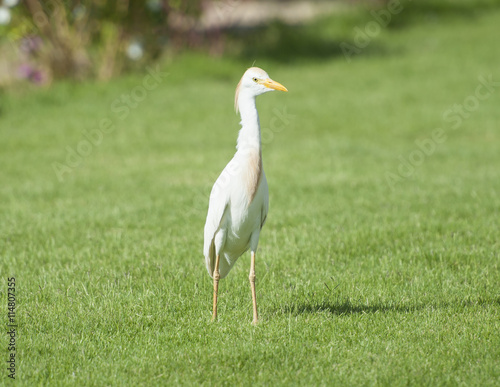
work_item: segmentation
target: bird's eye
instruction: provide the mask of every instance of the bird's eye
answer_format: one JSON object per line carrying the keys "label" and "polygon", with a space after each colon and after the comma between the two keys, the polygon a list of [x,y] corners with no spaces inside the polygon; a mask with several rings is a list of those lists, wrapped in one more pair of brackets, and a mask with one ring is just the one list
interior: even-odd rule
{"label": "bird's eye", "polygon": [[258,78],[255,77],[254,76],[253,81],[257,83],[258,82]]}

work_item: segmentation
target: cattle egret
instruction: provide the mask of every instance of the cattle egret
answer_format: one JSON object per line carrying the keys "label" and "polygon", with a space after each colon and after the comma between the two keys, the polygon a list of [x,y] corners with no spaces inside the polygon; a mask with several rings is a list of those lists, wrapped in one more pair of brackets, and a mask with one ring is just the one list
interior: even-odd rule
{"label": "cattle egret", "polygon": [[241,128],[239,132],[235,154],[216,181],[211,191],[208,212],[204,232],[204,254],[208,272],[213,279],[214,288],[212,321],[217,318],[217,300],[219,279],[227,275],[239,257],[250,248],[251,260],[249,277],[253,304],[253,324],[258,321],[255,284],[255,258],[260,232],[268,212],[268,186],[262,163],[261,136],[259,120],[255,99],[258,95],[275,90],[288,91],[283,85],[270,79],[265,71],[254,66],[245,72],[236,89],[235,98],[235,110],[241,114]]}

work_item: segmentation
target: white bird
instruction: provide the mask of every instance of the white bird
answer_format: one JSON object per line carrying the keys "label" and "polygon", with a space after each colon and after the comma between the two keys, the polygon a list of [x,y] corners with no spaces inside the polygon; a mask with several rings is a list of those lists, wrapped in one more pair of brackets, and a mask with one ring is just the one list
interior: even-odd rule
{"label": "white bird", "polygon": [[258,321],[255,285],[255,257],[261,229],[267,217],[269,201],[268,186],[262,163],[261,138],[259,119],[255,99],[258,95],[275,90],[288,91],[283,85],[270,79],[266,71],[253,66],[245,72],[236,89],[235,98],[235,110],[241,114],[241,127],[237,141],[237,151],[216,181],[211,191],[208,212],[204,232],[204,254],[208,272],[213,279],[214,287],[212,320],[217,319],[217,299],[219,279],[227,275],[239,257],[250,248],[251,254],[251,263],[249,277],[251,288],[253,307],[253,324]]}

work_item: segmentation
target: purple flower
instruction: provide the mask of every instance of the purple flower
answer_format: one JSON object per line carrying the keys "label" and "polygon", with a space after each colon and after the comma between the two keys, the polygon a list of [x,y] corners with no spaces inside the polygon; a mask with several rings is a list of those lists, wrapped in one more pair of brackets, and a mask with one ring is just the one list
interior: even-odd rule
{"label": "purple flower", "polygon": [[37,69],[29,64],[25,63],[26,64],[21,64],[18,69],[18,73],[20,78],[28,80],[36,84],[43,84],[46,80],[46,78],[41,70]]}
{"label": "purple flower", "polygon": [[27,79],[29,78],[33,70],[33,68],[31,65],[27,64],[21,64],[18,69],[18,73],[20,78]]}
{"label": "purple flower", "polygon": [[31,74],[30,79],[33,83],[37,84],[41,84],[44,82],[44,78],[43,73],[39,70],[34,70]]}

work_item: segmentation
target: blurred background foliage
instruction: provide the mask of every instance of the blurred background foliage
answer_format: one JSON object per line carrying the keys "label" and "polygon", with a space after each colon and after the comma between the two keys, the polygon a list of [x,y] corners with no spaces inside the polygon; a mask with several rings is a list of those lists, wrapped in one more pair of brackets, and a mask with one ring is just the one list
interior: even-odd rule
{"label": "blurred background foliage", "polygon": [[[107,80],[125,72],[143,68],[166,56],[173,56],[184,50],[202,50],[213,56],[230,55],[249,60],[265,57],[281,61],[291,61],[343,55],[341,42],[355,43],[355,27],[374,19],[370,12],[387,8],[391,2],[404,7],[404,11],[388,24],[387,28],[400,28],[419,21],[433,19],[437,22],[442,14],[468,18],[500,5],[498,0],[424,0],[420,1],[400,0],[335,0],[324,1],[271,0],[265,1],[243,0],[58,0],[0,0],[0,88],[26,81],[39,85],[47,85],[58,79],[84,80],[88,79]],[[319,15],[332,10],[339,15],[334,24],[331,19],[316,18],[313,23],[303,23],[307,18],[303,11],[305,4],[314,6]],[[261,10],[250,22],[244,20],[253,9]],[[383,49],[372,43],[364,54]],[[290,16],[291,4],[297,5],[295,15]],[[289,18],[280,18],[282,14]]]}
{"label": "blurred background foliage", "polygon": [[[176,31],[169,29],[169,21],[179,17],[185,19],[187,24],[192,26],[201,13],[202,0],[92,0],[88,1],[72,0],[27,0],[23,1],[6,0],[0,8],[0,32],[3,38],[0,42],[4,60],[8,57],[10,64],[3,64],[4,70],[3,84],[12,80],[12,69],[17,70],[17,75],[39,83],[49,83],[54,79],[70,78],[80,80],[90,78],[106,80],[127,70],[157,59],[170,38],[175,43],[189,44],[190,34],[186,29],[186,36],[178,40]],[[10,73],[11,77],[5,76]]]}

